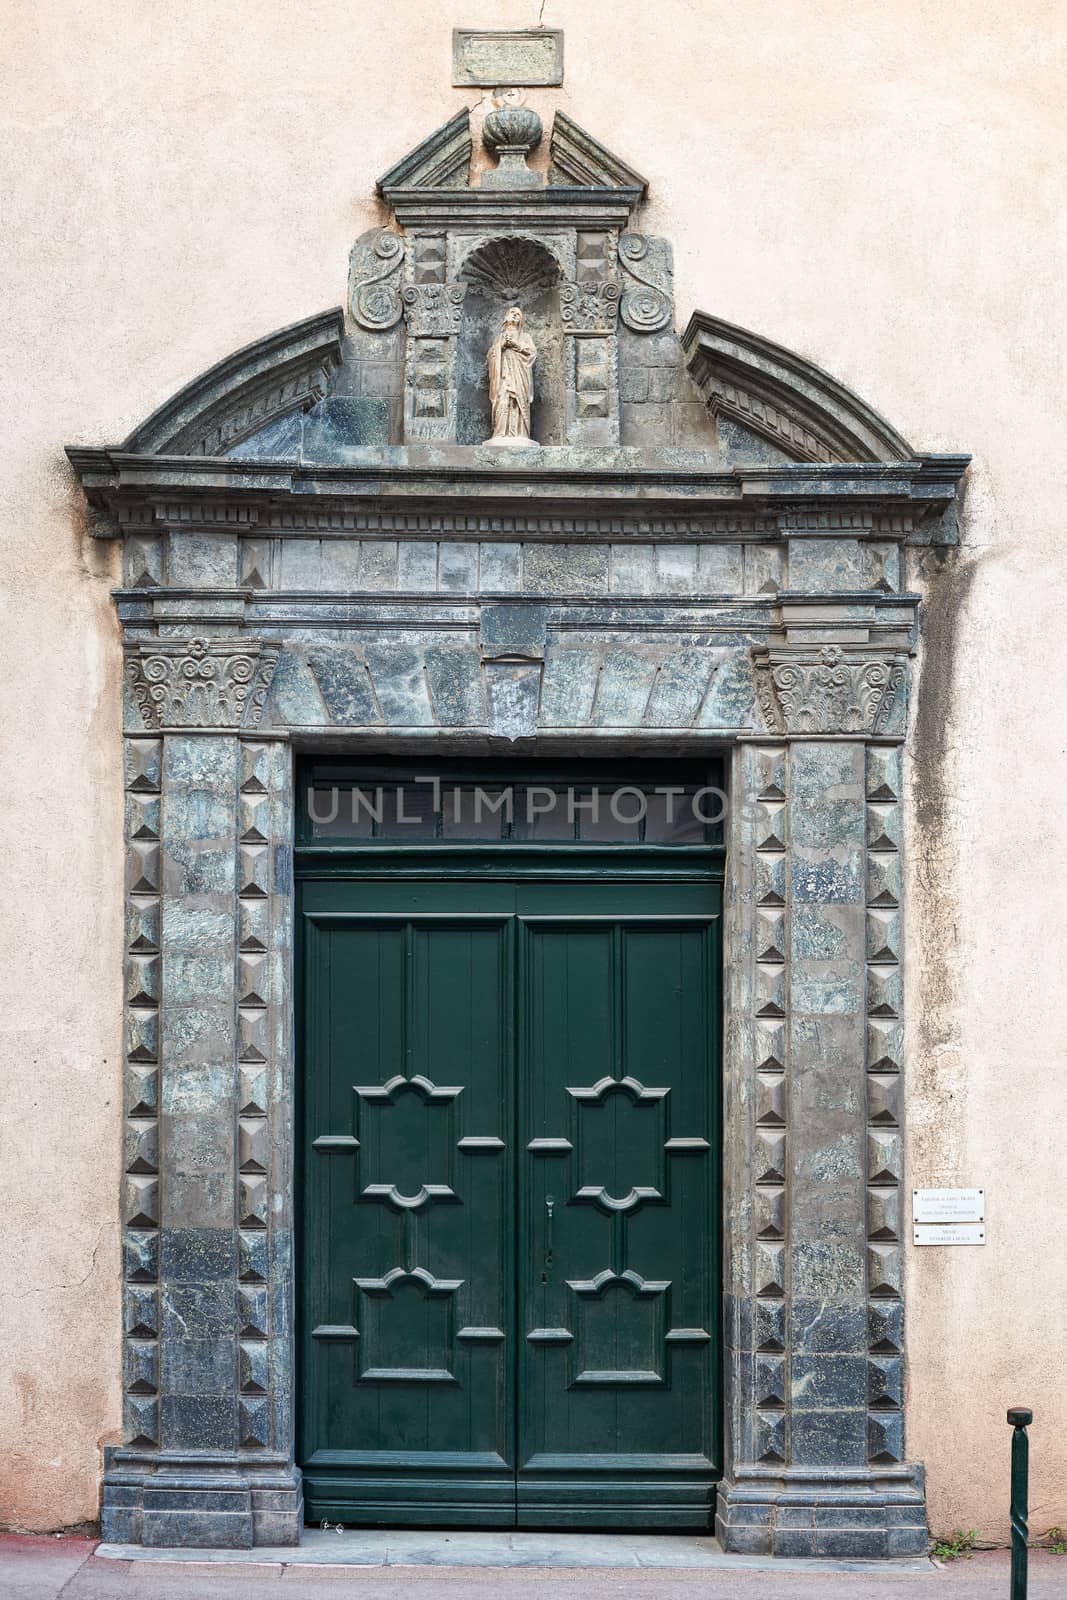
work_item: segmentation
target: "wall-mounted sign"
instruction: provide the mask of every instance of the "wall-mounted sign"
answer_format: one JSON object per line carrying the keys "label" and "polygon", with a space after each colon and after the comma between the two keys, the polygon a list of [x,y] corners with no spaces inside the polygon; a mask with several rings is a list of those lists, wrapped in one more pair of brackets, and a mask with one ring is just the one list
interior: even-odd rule
{"label": "wall-mounted sign", "polygon": [[913,1231],[914,1243],[918,1245],[983,1245],[985,1241],[985,1224],[977,1222],[961,1223],[927,1224],[915,1226]]}
{"label": "wall-mounted sign", "polygon": [[560,85],[563,80],[563,31],[558,29],[500,30],[453,29],[453,84],[459,86],[539,86]]}
{"label": "wall-mounted sign", "polygon": [[918,1188],[913,1191],[913,1222],[919,1223],[983,1222],[985,1213],[984,1190],[980,1188]]}

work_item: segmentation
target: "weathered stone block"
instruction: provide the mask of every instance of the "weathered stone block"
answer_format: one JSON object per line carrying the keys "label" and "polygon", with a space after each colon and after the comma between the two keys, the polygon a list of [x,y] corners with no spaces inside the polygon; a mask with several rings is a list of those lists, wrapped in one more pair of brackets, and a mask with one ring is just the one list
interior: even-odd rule
{"label": "weathered stone block", "polygon": [[358,590],[360,586],[361,556],[360,542],[355,539],[334,538],[321,540],[320,552],[319,579],[322,589],[348,593]]}
{"label": "weathered stone block", "polygon": [[860,1294],[851,1299],[819,1298],[800,1294],[793,1299],[791,1324],[794,1350],[801,1353],[853,1354],[858,1356],[867,1349],[867,1309]]}
{"label": "weathered stone block", "polygon": [[691,545],[664,545],[656,548],[656,573],[658,590],[665,594],[681,594],[692,596],[697,590],[697,566],[698,546]]}
{"label": "weathered stone block", "polygon": [[433,725],[434,717],[425,680],[425,658],[419,650],[409,644],[373,643],[366,646],[366,659],[377,700],[387,724],[394,726],[418,726]]}
{"label": "weathered stone block", "polygon": [[541,724],[545,727],[573,727],[586,726],[590,720],[599,671],[599,659],[596,654],[580,647],[550,647],[547,652],[542,697]]}
{"label": "weathered stone block", "polygon": [[182,1229],[164,1229],[161,1234],[160,1275],[167,1285],[200,1284],[231,1279],[234,1274],[236,1257],[235,1241],[232,1231],[223,1229],[186,1228]]}
{"label": "weathered stone block", "polygon": [[426,653],[426,670],[436,721],[443,726],[482,726],[486,717],[484,684],[481,672],[479,655],[471,645],[431,647]]}
{"label": "weathered stone block", "polygon": [[397,588],[402,591],[421,592],[434,592],[438,585],[437,569],[438,547],[437,542],[405,541],[398,544]]}
{"label": "weathered stone block", "polygon": [[524,548],[524,586],[533,593],[566,595],[604,593],[608,586],[609,547],[605,545],[574,546],[543,544],[527,544]]}
{"label": "weathered stone block", "polygon": [[319,540],[289,537],[281,541],[278,546],[279,564],[279,588],[283,590],[316,591],[321,587],[321,549]]}
{"label": "weathered stone block", "polygon": [[858,591],[867,587],[863,548],[856,539],[801,537],[789,540],[789,588],[799,592],[820,594]]}
{"label": "weathered stone block", "polygon": [[822,1409],[861,1408],[867,1404],[867,1362],[863,1356],[856,1354],[802,1354],[795,1351],[790,1363],[791,1395],[793,1406],[803,1409]]}
{"label": "weathered stone block", "polygon": [[391,591],[397,589],[399,564],[399,551],[397,542],[392,540],[377,541],[368,539],[362,543],[360,582],[361,588],[371,592]]}
{"label": "weathered stone block", "polygon": [[481,615],[480,645],[483,657],[516,656],[539,660],[544,657],[546,637],[546,613],[543,607],[520,605],[490,605],[483,607]]}
{"label": "weathered stone block", "polygon": [[203,588],[234,588],[238,581],[238,538],[236,532],[192,532],[183,529],[179,534],[172,531],[168,537],[167,568],[169,586],[176,587]]}
{"label": "weathered stone block", "polygon": [[611,547],[610,585],[612,593],[628,595],[650,595],[656,592],[657,584],[655,547],[650,544],[618,544]]}
{"label": "weathered stone block", "polygon": [[226,1396],[233,1391],[235,1379],[235,1363],[233,1346],[229,1342],[214,1338],[171,1337],[164,1341],[163,1370],[167,1394],[175,1396]]}
{"label": "weathered stone block", "polygon": [[865,1409],[805,1410],[794,1406],[791,1415],[791,1459],[796,1465],[825,1466],[863,1465],[866,1460],[867,1436],[867,1415]]}
{"label": "weathered stone block", "polygon": [[381,723],[371,689],[370,680],[366,665],[354,651],[324,646],[308,651],[308,663],[333,722],[342,726],[364,726]]}
{"label": "weathered stone block", "polygon": [[746,652],[740,651],[730,653],[717,669],[710,682],[696,721],[697,727],[733,729],[749,727],[755,716],[755,692],[751,663]]}
{"label": "weathered stone block", "polygon": [[506,593],[521,589],[522,549],[520,544],[494,543],[483,543],[480,547],[480,567],[479,586],[484,593]]}

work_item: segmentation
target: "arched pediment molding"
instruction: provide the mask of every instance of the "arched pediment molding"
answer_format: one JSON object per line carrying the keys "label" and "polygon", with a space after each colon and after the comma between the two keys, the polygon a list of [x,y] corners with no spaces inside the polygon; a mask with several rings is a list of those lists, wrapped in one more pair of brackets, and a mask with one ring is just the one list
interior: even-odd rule
{"label": "arched pediment molding", "polygon": [[914,460],[917,454],[902,436],[856,394],[813,363],[767,339],[698,310],[691,318],[681,341],[689,370],[702,391],[711,414],[731,417],[797,461],[827,464],[864,461],[889,463]]}
{"label": "arched pediment molding", "polygon": [[124,442],[123,450],[141,455],[219,456],[255,432],[293,412],[307,410],[326,394],[330,374],[340,361],[345,316],[340,308],[333,309],[290,325],[236,351],[187,384],[142,422]]}

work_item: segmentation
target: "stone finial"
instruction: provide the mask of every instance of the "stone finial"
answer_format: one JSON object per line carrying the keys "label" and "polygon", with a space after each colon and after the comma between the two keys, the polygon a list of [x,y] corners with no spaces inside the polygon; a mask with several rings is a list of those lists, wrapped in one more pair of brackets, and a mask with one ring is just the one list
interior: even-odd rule
{"label": "stone finial", "polygon": [[482,132],[483,143],[488,151],[498,157],[498,167],[482,176],[482,187],[512,189],[542,186],[544,182],[543,175],[530,170],[526,162],[527,155],[539,145],[543,136],[542,120],[532,109],[521,104],[504,104],[498,106],[486,116]]}

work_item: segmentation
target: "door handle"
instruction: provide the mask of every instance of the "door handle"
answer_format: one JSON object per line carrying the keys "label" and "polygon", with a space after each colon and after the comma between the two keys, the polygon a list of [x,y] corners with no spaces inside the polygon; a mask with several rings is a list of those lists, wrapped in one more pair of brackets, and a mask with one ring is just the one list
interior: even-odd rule
{"label": "door handle", "polygon": [[545,1260],[546,1268],[551,1268],[553,1260],[553,1220],[555,1204],[554,1196],[547,1194],[545,1198],[546,1220],[546,1237]]}

